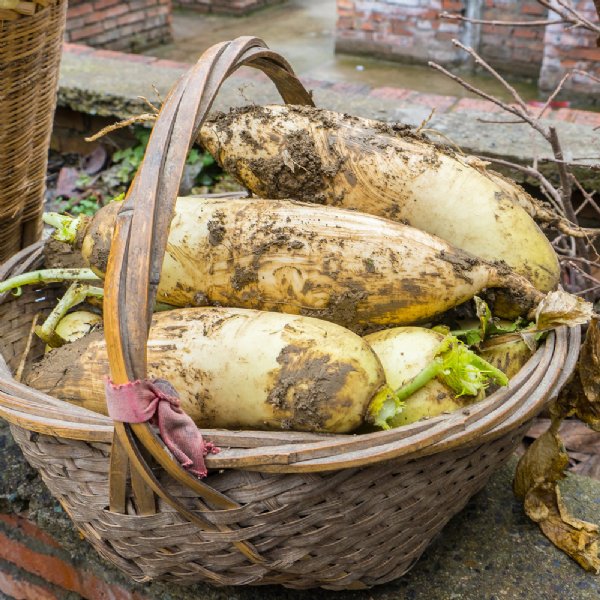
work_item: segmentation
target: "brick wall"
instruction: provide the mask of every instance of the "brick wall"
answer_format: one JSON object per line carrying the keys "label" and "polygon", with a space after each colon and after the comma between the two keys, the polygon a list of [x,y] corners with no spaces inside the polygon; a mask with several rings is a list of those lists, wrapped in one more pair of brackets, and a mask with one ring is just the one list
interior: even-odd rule
{"label": "brick wall", "polygon": [[74,561],[71,553],[61,547],[57,541],[30,521],[25,516],[0,513],[0,596],[21,600],[67,600],[74,597],[92,600],[146,600],[147,596],[138,590],[133,590],[131,585],[122,579],[117,582],[111,581],[105,572],[90,568],[79,561]]}
{"label": "brick wall", "polygon": [[[542,20],[548,17],[548,10],[534,0],[440,0],[428,2],[424,0],[337,0],[336,51],[358,54],[368,54],[408,62],[425,62],[432,60],[446,64],[464,62],[465,54],[454,49],[450,42],[453,37],[477,48],[482,57],[501,72],[538,79],[541,90],[553,89],[567,69],[578,68],[600,77],[600,50],[595,45],[594,36],[582,29],[567,30],[561,25],[542,27],[500,26],[488,24],[479,26],[444,20],[438,16],[441,11],[466,14],[485,20],[516,21]],[[594,95],[600,91],[600,84],[577,74],[564,87],[572,92]],[[592,0],[573,0],[574,6],[595,22],[599,21]]]}
{"label": "brick wall", "polygon": [[218,13],[242,15],[267,6],[284,2],[286,0],[173,0],[173,5],[177,7],[188,8],[202,12],[211,13]]}
{"label": "brick wall", "polygon": [[[485,24],[481,26],[481,31],[479,51],[483,58],[496,68],[504,72],[537,78],[540,70],[544,53],[544,27],[516,27],[497,26]],[[535,0],[486,0],[481,12],[481,18],[485,20],[524,21],[541,20],[547,18],[547,10]]]}
{"label": "brick wall", "polygon": [[[547,91],[553,90],[567,71],[574,69],[585,71],[600,79],[600,49],[596,44],[596,37],[592,33],[582,29],[568,30],[561,25],[551,25],[546,27],[545,36],[545,52],[541,68],[539,83],[540,88]],[[576,73],[565,83],[565,89],[576,94],[586,93],[598,98],[600,94],[600,83],[582,75]],[[592,0],[572,0],[571,5],[594,23],[599,21]]]}
{"label": "brick wall", "polygon": [[66,30],[66,40],[114,50],[139,50],[154,45],[171,41],[171,0],[69,0]]}
{"label": "brick wall", "polygon": [[408,62],[421,62],[433,60],[449,63],[461,60],[460,55],[450,43],[451,38],[459,36],[461,27],[457,23],[439,20],[437,16],[441,10],[455,11],[463,9],[463,2],[456,0],[337,0],[338,18],[336,32],[336,51],[358,54],[369,54],[390,59],[397,59]]}

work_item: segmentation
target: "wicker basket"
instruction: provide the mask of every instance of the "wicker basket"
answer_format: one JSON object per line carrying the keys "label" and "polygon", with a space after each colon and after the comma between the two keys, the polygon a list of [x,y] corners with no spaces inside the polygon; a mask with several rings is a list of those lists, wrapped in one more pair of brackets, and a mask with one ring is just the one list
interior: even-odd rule
{"label": "wicker basket", "polygon": [[[209,430],[202,433],[223,451],[207,457],[209,476],[200,482],[174,462],[149,425],[127,425],[63,402],[19,384],[11,376],[25,353],[33,315],[51,307],[56,291],[51,287],[39,290],[28,289],[21,298],[0,297],[0,349],[8,365],[0,371],[0,414],[10,422],[14,438],[83,534],[99,553],[138,581],[159,579],[182,583],[202,581],[217,585],[279,584],[294,588],[360,589],[393,580],[409,570],[436,534],[486,482],[493,470],[514,450],[532,418],[555,396],[575,366],[579,345],[579,329],[557,330],[507,387],[465,410],[389,431],[360,435],[321,435],[300,433]],[[108,268],[105,303],[105,330],[113,379],[118,383],[145,377],[146,320],[153,302],[169,224],[186,155],[222,81],[242,63],[260,68],[272,78],[286,102],[310,103],[310,98],[284,60],[250,37],[212,47],[172,90],[155,125],[144,161],[117,221]],[[19,253],[0,270],[0,279],[41,266],[43,248],[39,243]],[[26,353],[28,362],[40,356],[42,345],[35,343]]]}
{"label": "wicker basket", "polygon": [[0,9],[0,264],[20,249],[39,239],[42,229],[41,214],[43,209],[48,151],[56,101],[58,75],[67,5],[67,0],[37,0],[33,2],[20,2],[16,10]]}

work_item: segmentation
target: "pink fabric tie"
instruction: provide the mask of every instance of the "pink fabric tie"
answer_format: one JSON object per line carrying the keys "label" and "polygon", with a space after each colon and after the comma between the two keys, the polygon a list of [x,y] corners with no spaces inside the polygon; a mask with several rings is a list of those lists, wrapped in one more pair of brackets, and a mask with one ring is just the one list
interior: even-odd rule
{"label": "pink fabric tie", "polygon": [[170,383],[161,379],[135,381],[120,385],[115,385],[106,376],[105,385],[108,412],[113,420],[126,423],[141,423],[150,421],[158,427],[163,441],[181,465],[200,478],[207,476],[207,471],[204,458],[208,453],[216,454],[221,450],[210,442],[205,442],[200,432],[190,417],[181,409],[178,394]]}

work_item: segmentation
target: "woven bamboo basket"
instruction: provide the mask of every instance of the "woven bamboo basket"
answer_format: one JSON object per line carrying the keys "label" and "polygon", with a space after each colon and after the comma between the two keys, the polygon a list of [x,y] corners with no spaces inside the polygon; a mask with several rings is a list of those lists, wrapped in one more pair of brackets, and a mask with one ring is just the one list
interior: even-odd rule
{"label": "woven bamboo basket", "polygon": [[37,0],[0,3],[0,263],[18,251],[39,239],[42,229],[41,213],[43,209],[48,151],[56,101],[59,67],[66,14],[67,0]]}
{"label": "woven bamboo basket", "polygon": [[[362,589],[389,581],[406,573],[441,529],[485,483],[495,468],[512,453],[534,416],[557,394],[576,364],[580,338],[579,328],[553,332],[507,388],[466,409],[393,430],[359,435],[321,435],[304,433],[209,430],[202,435],[222,448],[222,452],[207,457],[208,477],[198,481],[173,460],[150,425],[128,425],[66,403],[18,383],[10,373],[38,358],[43,350],[37,341],[27,348],[33,315],[49,311],[59,290],[51,286],[0,298],[0,350],[6,362],[0,366],[0,415],[10,422],[13,434],[24,453],[83,534],[99,553],[138,581],[160,579],[184,584],[201,581],[216,585],[280,584],[293,588]],[[145,157],[116,223],[105,287],[105,330],[113,380],[118,383],[144,378],[148,320],[153,303],[170,220],[186,155],[223,80],[242,64],[260,68],[272,79],[286,102],[308,104],[312,101],[285,61],[255,38],[240,38],[212,47],[173,88],[155,124]],[[42,242],[23,250],[0,269],[0,279],[43,266]]]}

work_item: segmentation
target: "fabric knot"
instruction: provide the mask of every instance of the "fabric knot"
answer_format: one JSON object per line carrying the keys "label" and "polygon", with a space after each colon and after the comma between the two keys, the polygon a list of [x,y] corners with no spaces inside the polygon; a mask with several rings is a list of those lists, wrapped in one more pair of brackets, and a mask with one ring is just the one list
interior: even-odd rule
{"label": "fabric knot", "polygon": [[209,453],[216,454],[221,450],[210,442],[205,442],[200,432],[190,417],[181,409],[179,395],[169,382],[162,379],[142,380],[116,385],[106,376],[105,389],[108,412],[113,420],[126,423],[141,423],[149,421],[158,427],[162,439],[178,462],[193,474],[201,478],[207,476],[207,471],[204,458]]}

